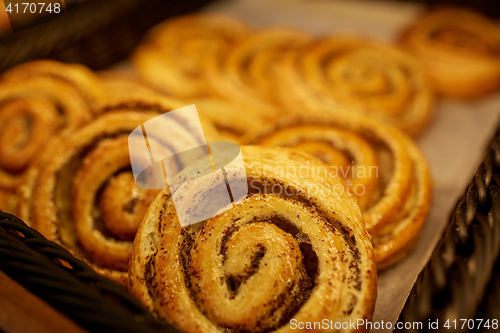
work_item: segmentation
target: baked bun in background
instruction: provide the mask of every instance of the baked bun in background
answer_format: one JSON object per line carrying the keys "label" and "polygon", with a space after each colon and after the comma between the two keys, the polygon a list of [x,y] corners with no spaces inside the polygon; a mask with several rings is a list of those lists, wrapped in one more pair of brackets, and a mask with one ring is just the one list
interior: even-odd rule
{"label": "baked bun in background", "polygon": [[437,93],[447,97],[458,98],[476,98],[498,90],[500,86],[500,27],[493,21],[477,13],[461,8],[444,8],[429,12],[418,19],[411,25],[407,29],[400,38],[401,45],[420,60],[432,82],[433,86]]}
{"label": "baked bun in background", "polygon": [[244,106],[237,103],[226,100],[214,98],[187,100],[185,104],[194,104],[200,114],[212,123],[217,130],[222,141],[240,143],[242,138],[248,133],[261,128],[272,121],[270,115],[263,112],[263,110],[248,106]]}
{"label": "baked bun in background", "polygon": [[206,14],[197,14],[173,18],[154,28],[133,55],[132,62],[142,80],[157,90],[180,99],[216,98],[240,105],[252,118],[252,111],[257,110],[272,122],[288,115],[331,110],[354,112],[390,123],[413,135],[420,133],[429,122],[433,114],[434,98],[430,85],[420,65],[412,56],[393,45],[356,36],[329,35],[317,39],[303,31],[284,28],[274,28],[249,31],[234,19]]}
{"label": "baked bun in background", "polygon": [[371,233],[377,269],[382,269],[395,263],[404,257],[416,242],[427,216],[431,200],[431,185],[429,168],[425,159],[415,143],[403,132],[392,126],[354,114],[330,112],[326,113],[311,113],[307,115],[289,118],[250,134],[241,141],[247,144],[288,147],[305,152],[323,161],[328,166],[322,171],[327,175],[344,178],[348,183],[348,191],[357,198],[363,214],[367,229]]}
{"label": "baked bun in background", "polygon": [[278,88],[281,83],[278,76],[277,68],[282,61],[284,55],[291,51],[305,46],[313,38],[308,34],[298,30],[279,28],[258,30],[241,37],[226,53],[218,54],[211,54],[207,56],[207,76],[213,95],[225,99],[230,100],[241,105],[252,107],[256,109],[265,109],[268,114],[276,114],[275,118],[286,114],[287,110],[282,108],[278,93]]}
{"label": "baked bun in background", "polygon": [[313,111],[334,111],[359,114],[389,123],[412,135],[418,134],[429,122],[433,114],[434,100],[432,90],[420,66],[412,56],[392,45],[356,36],[338,36],[332,35],[316,40],[300,51],[290,52],[282,58],[278,71],[278,89],[283,107],[301,115]]}
{"label": "baked bun in background", "polygon": [[170,19],[153,28],[132,56],[132,61],[140,76],[143,80],[159,91],[180,98],[195,98],[209,95],[209,89],[207,85],[206,70],[206,58],[212,55],[218,57],[225,52],[240,38],[246,33],[246,28],[238,21],[228,17],[210,14],[191,14]]}

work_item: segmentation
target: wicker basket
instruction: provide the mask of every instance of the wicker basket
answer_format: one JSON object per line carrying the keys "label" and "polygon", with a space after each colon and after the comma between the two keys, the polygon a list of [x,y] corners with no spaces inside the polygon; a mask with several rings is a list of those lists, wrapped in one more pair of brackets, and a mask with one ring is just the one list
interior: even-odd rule
{"label": "wicker basket", "polygon": [[121,286],[110,280],[95,273],[88,265],[72,256],[69,252],[56,243],[46,240],[41,234],[25,225],[22,221],[12,215],[0,212],[0,270],[84,328],[92,332],[177,332],[173,327],[156,321],[152,314]]}
{"label": "wicker basket", "polygon": [[[494,307],[488,307],[488,298],[481,304],[493,271],[492,288],[499,288],[500,272],[500,261],[495,265],[500,253],[500,126],[489,145],[483,162],[479,167],[474,178],[451,215],[450,222],[429,261],[418,277],[399,319],[400,322],[423,322],[423,331],[446,332],[455,327],[453,320],[457,320],[457,331],[467,331],[470,329],[459,319],[478,319],[472,326],[476,332],[479,320],[487,320],[488,312],[498,307],[498,293]],[[437,330],[428,328],[429,321],[436,322],[437,319],[440,323]],[[412,329],[404,329],[404,331],[412,332],[417,331]],[[452,328],[444,327],[447,322]],[[491,318],[500,320],[497,312],[497,318]]]}
{"label": "wicker basket", "polygon": [[106,68],[127,57],[131,51],[140,41],[143,35],[149,28],[171,16],[185,13],[198,9],[211,0],[190,0],[186,1],[166,0],[87,0],[81,2],[73,9],[67,13],[53,20],[35,27],[15,33],[9,30],[5,30],[0,33],[0,72],[23,62],[43,58],[50,58],[69,63],[81,63],[95,70]]}

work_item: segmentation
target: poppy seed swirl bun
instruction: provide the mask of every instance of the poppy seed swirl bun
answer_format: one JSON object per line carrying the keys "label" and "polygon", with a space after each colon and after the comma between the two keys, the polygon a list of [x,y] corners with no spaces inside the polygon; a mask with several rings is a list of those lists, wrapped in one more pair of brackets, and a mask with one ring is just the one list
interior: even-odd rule
{"label": "poppy seed swirl bun", "polygon": [[[133,246],[129,270],[130,278],[129,290],[145,304],[158,318],[171,323],[184,332],[224,332],[228,330],[252,332],[291,332],[289,320],[320,321],[324,319],[342,322],[371,319],[376,295],[376,271],[372,256],[372,246],[359,209],[354,198],[347,195],[339,179],[324,177],[316,172],[322,163],[306,154],[279,147],[244,146],[241,150],[245,165],[249,194],[235,201],[205,222],[185,227],[180,226],[170,194],[163,191],[153,203],[139,229]],[[212,190],[211,183],[201,180],[192,187],[199,190],[182,192],[186,200],[196,202],[200,189]],[[225,173],[235,175],[242,171],[228,167]],[[299,178],[293,170],[302,172]]]}

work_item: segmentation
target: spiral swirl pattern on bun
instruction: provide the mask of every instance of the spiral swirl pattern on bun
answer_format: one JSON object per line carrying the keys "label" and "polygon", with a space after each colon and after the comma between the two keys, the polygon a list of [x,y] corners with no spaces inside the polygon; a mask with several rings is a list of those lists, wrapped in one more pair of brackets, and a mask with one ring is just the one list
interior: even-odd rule
{"label": "spiral swirl pattern on bun", "polygon": [[431,80],[436,91],[445,96],[457,98],[471,98],[483,96],[500,88],[500,64],[498,60],[500,55],[500,29],[496,23],[485,17],[468,10],[459,8],[448,8],[432,11],[418,19],[401,35],[401,44],[405,47],[421,61]]}
{"label": "spiral swirl pattern on bun", "polygon": [[243,139],[245,143],[288,147],[303,151],[320,159],[326,163],[325,173],[333,177],[340,176],[348,181],[348,191],[357,197],[367,228],[373,237],[375,260],[379,269],[385,268],[403,258],[417,240],[429,209],[431,193],[430,175],[426,161],[417,147],[409,137],[394,127],[355,115],[331,113],[311,114],[286,120],[259,130]]}
{"label": "spiral swirl pattern on bun", "polygon": [[243,105],[251,105],[269,109],[269,112],[278,112],[279,102],[276,92],[279,83],[277,76],[277,66],[282,60],[283,55],[304,46],[311,38],[308,34],[298,31],[286,29],[270,29],[257,32],[242,39],[232,47],[228,53],[217,58],[213,54],[207,58],[207,76],[214,94],[222,98],[232,100]]}
{"label": "spiral swirl pattern on bun", "polygon": [[[20,216],[49,239],[61,243],[79,257],[86,260],[99,272],[125,285],[127,284],[127,272],[130,250],[137,228],[150,204],[160,190],[147,190],[137,186],[131,169],[131,157],[146,165],[152,161],[148,160],[141,161],[145,156],[130,156],[129,146],[135,144],[129,137],[130,133],[139,126],[164,112],[172,111],[167,107],[168,101],[160,100],[145,101],[141,104],[128,104],[108,105],[100,112],[104,114],[80,130],[57,137],[53,147],[59,151],[57,155],[30,169],[29,177],[20,189]],[[181,118],[166,122],[152,133],[148,133],[148,141],[151,145],[155,141],[164,142],[161,149],[171,149],[173,143],[180,145],[174,151],[182,151],[182,142],[195,140],[198,146],[205,145],[205,138],[194,138],[185,127],[190,125]],[[206,121],[204,123],[207,134],[216,132]],[[171,170],[183,168],[179,163],[171,166]]]}
{"label": "spiral swirl pattern on bun", "polygon": [[[62,64],[54,61],[41,60],[20,65],[2,74],[0,78],[0,189],[14,199],[14,193],[23,180],[30,164],[35,164],[47,157],[39,154],[56,134],[76,130],[92,118],[91,108],[97,101],[101,92],[98,84],[92,85],[97,81],[92,72],[83,66]],[[8,206],[0,206],[0,209],[4,209],[14,213],[16,204],[11,202]]]}
{"label": "spiral swirl pattern on bun", "polygon": [[409,55],[391,45],[356,37],[330,36],[316,41],[299,51],[289,53],[285,56],[279,70],[279,88],[282,104],[291,110],[301,113],[320,110],[324,111],[335,110],[345,112],[354,112],[375,118],[392,124],[411,134],[417,134],[429,121],[433,107],[433,95],[429,85],[418,63]]}
{"label": "spiral swirl pattern on bun", "polygon": [[246,29],[241,23],[228,17],[213,15],[193,14],[169,20],[153,28],[145,42],[137,49],[132,59],[142,78],[156,89],[179,98],[191,98],[209,95],[209,90],[206,80],[206,58],[212,55],[219,56],[224,53],[240,38],[246,33]]}
{"label": "spiral swirl pattern on bun", "polygon": [[[301,321],[319,321],[325,319],[341,322],[371,318],[376,292],[376,277],[369,234],[365,229],[360,211],[353,198],[342,192],[337,193],[334,188],[343,188],[338,179],[321,176],[316,170],[322,163],[302,153],[286,149],[248,146],[242,148],[250,194],[239,199],[202,224],[180,227],[171,196],[165,192],[160,194],[150,208],[136,236],[130,263],[130,291],[141,300],[161,319],[172,323],[183,332],[224,332],[228,330],[260,332],[287,332],[291,330],[289,322],[292,318]],[[284,166],[308,171],[301,178],[283,171]],[[240,171],[229,168],[225,172],[232,174]],[[212,186],[200,180],[200,187]]]}

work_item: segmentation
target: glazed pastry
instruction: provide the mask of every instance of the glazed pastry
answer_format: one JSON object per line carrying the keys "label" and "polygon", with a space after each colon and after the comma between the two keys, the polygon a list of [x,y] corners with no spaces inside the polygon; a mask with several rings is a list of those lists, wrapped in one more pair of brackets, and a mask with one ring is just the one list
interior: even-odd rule
{"label": "glazed pastry", "polygon": [[[336,193],[332,188],[343,188],[338,178],[323,177],[315,171],[323,163],[305,154],[285,148],[241,147],[247,176],[241,174],[241,169],[226,167],[227,174],[239,174],[247,179],[250,194],[238,199],[202,224],[180,227],[171,195],[163,191],[153,203],[139,228],[133,247],[129,268],[130,278],[129,290],[154,312],[157,317],[173,324],[183,332],[216,332],[239,331],[251,332],[292,331],[290,321],[307,322],[326,320],[336,322],[345,322],[371,319],[376,293],[376,272],[372,258],[370,237],[364,226],[361,213],[353,198],[344,193]],[[212,182],[197,178],[192,188],[213,190]],[[182,192],[189,201],[198,202],[198,190]],[[291,172],[282,172],[285,168],[304,171],[299,178]]]}
{"label": "glazed pastry", "polygon": [[[132,131],[149,120],[161,114],[157,112],[137,111],[108,112],[76,132],[58,138],[55,155],[43,165],[34,166],[37,170],[29,175],[33,176],[21,188],[21,208],[20,217],[49,239],[60,243],[68,249],[76,256],[85,260],[98,272],[124,285],[127,285],[127,272],[130,249],[138,224],[142,219],[149,205],[160,190],[138,188],[131,170],[131,159],[144,159],[144,155],[129,155],[130,135]],[[169,140],[167,144],[196,141],[198,146],[206,144],[204,138],[192,136],[180,117],[175,123],[165,123],[159,131],[148,131],[148,142]],[[142,162],[147,165],[151,163],[149,159]],[[182,168],[176,164],[171,168]],[[168,132],[176,134],[169,137]]]}
{"label": "glazed pastry", "polygon": [[420,18],[404,32],[401,38],[401,44],[405,47],[421,61],[430,78],[435,89],[438,93],[448,97],[461,98],[479,97],[500,89],[500,29],[496,23],[485,17],[465,9],[455,8],[447,8],[433,11]]}
{"label": "glazed pastry", "polygon": [[[56,134],[77,129],[90,120],[92,116],[89,105],[95,102],[85,88],[80,87],[80,81],[92,81],[94,77],[86,68],[78,65],[67,65],[51,61],[37,61],[18,66],[4,73],[0,78],[0,190],[13,194],[22,181],[29,164],[38,163],[40,159],[46,158],[37,154]],[[15,213],[10,203],[8,208],[1,206],[0,208]]]}
{"label": "glazed pastry", "polygon": [[270,126],[247,136],[242,142],[249,144],[284,146],[303,151],[324,161],[329,167],[323,171],[329,175],[344,177],[347,181],[349,193],[357,198],[363,214],[367,229],[371,233],[377,269],[382,269],[396,262],[406,255],[416,241],[428,213],[431,197],[431,189],[430,178],[427,164],[418,148],[409,137],[394,127],[352,114],[330,112],[321,114],[311,114],[284,121],[276,125]]}
{"label": "glazed pastry", "polygon": [[288,109],[303,114],[309,111],[346,110],[369,116],[392,124],[413,135],[422,130],[432,116],[433,98],[430,87],[419,65],[411,56],[390,45],[357,37],[330,36],[316,41],[299,51],[289,52],[284,56],[278,70],[279,88],[282,104]]}
{"label": "glazed pastry", "polygon": [[270,29],[258,32],[243,38],[231,48],[227,54],[216,57],[212,55],[207,57],[208,78],[214,94],[222,98],[229,99],[244,105],[255,105],[268,104],[269,109],[280,100],[276,100],[276,90],[280,83],[276,81],[276,67],[282,60],[283,55],[290,51],[304,46],[310,39],[309,35],[299,31],[283,29]]}
{"label": "glazed pastry", "polygon": [[132,57],[132,62],[137,69],[142,79],[156,89],[160,91],[179,98],[191,98],[209,95],[205,74],[206,58],[212,55],[217,55],[226,52],[228,48],[246,33],[245,27],[239,22],[228,17],[203,14],[192,14],[171,19],[153,28],[146,39],[136,51]]}

